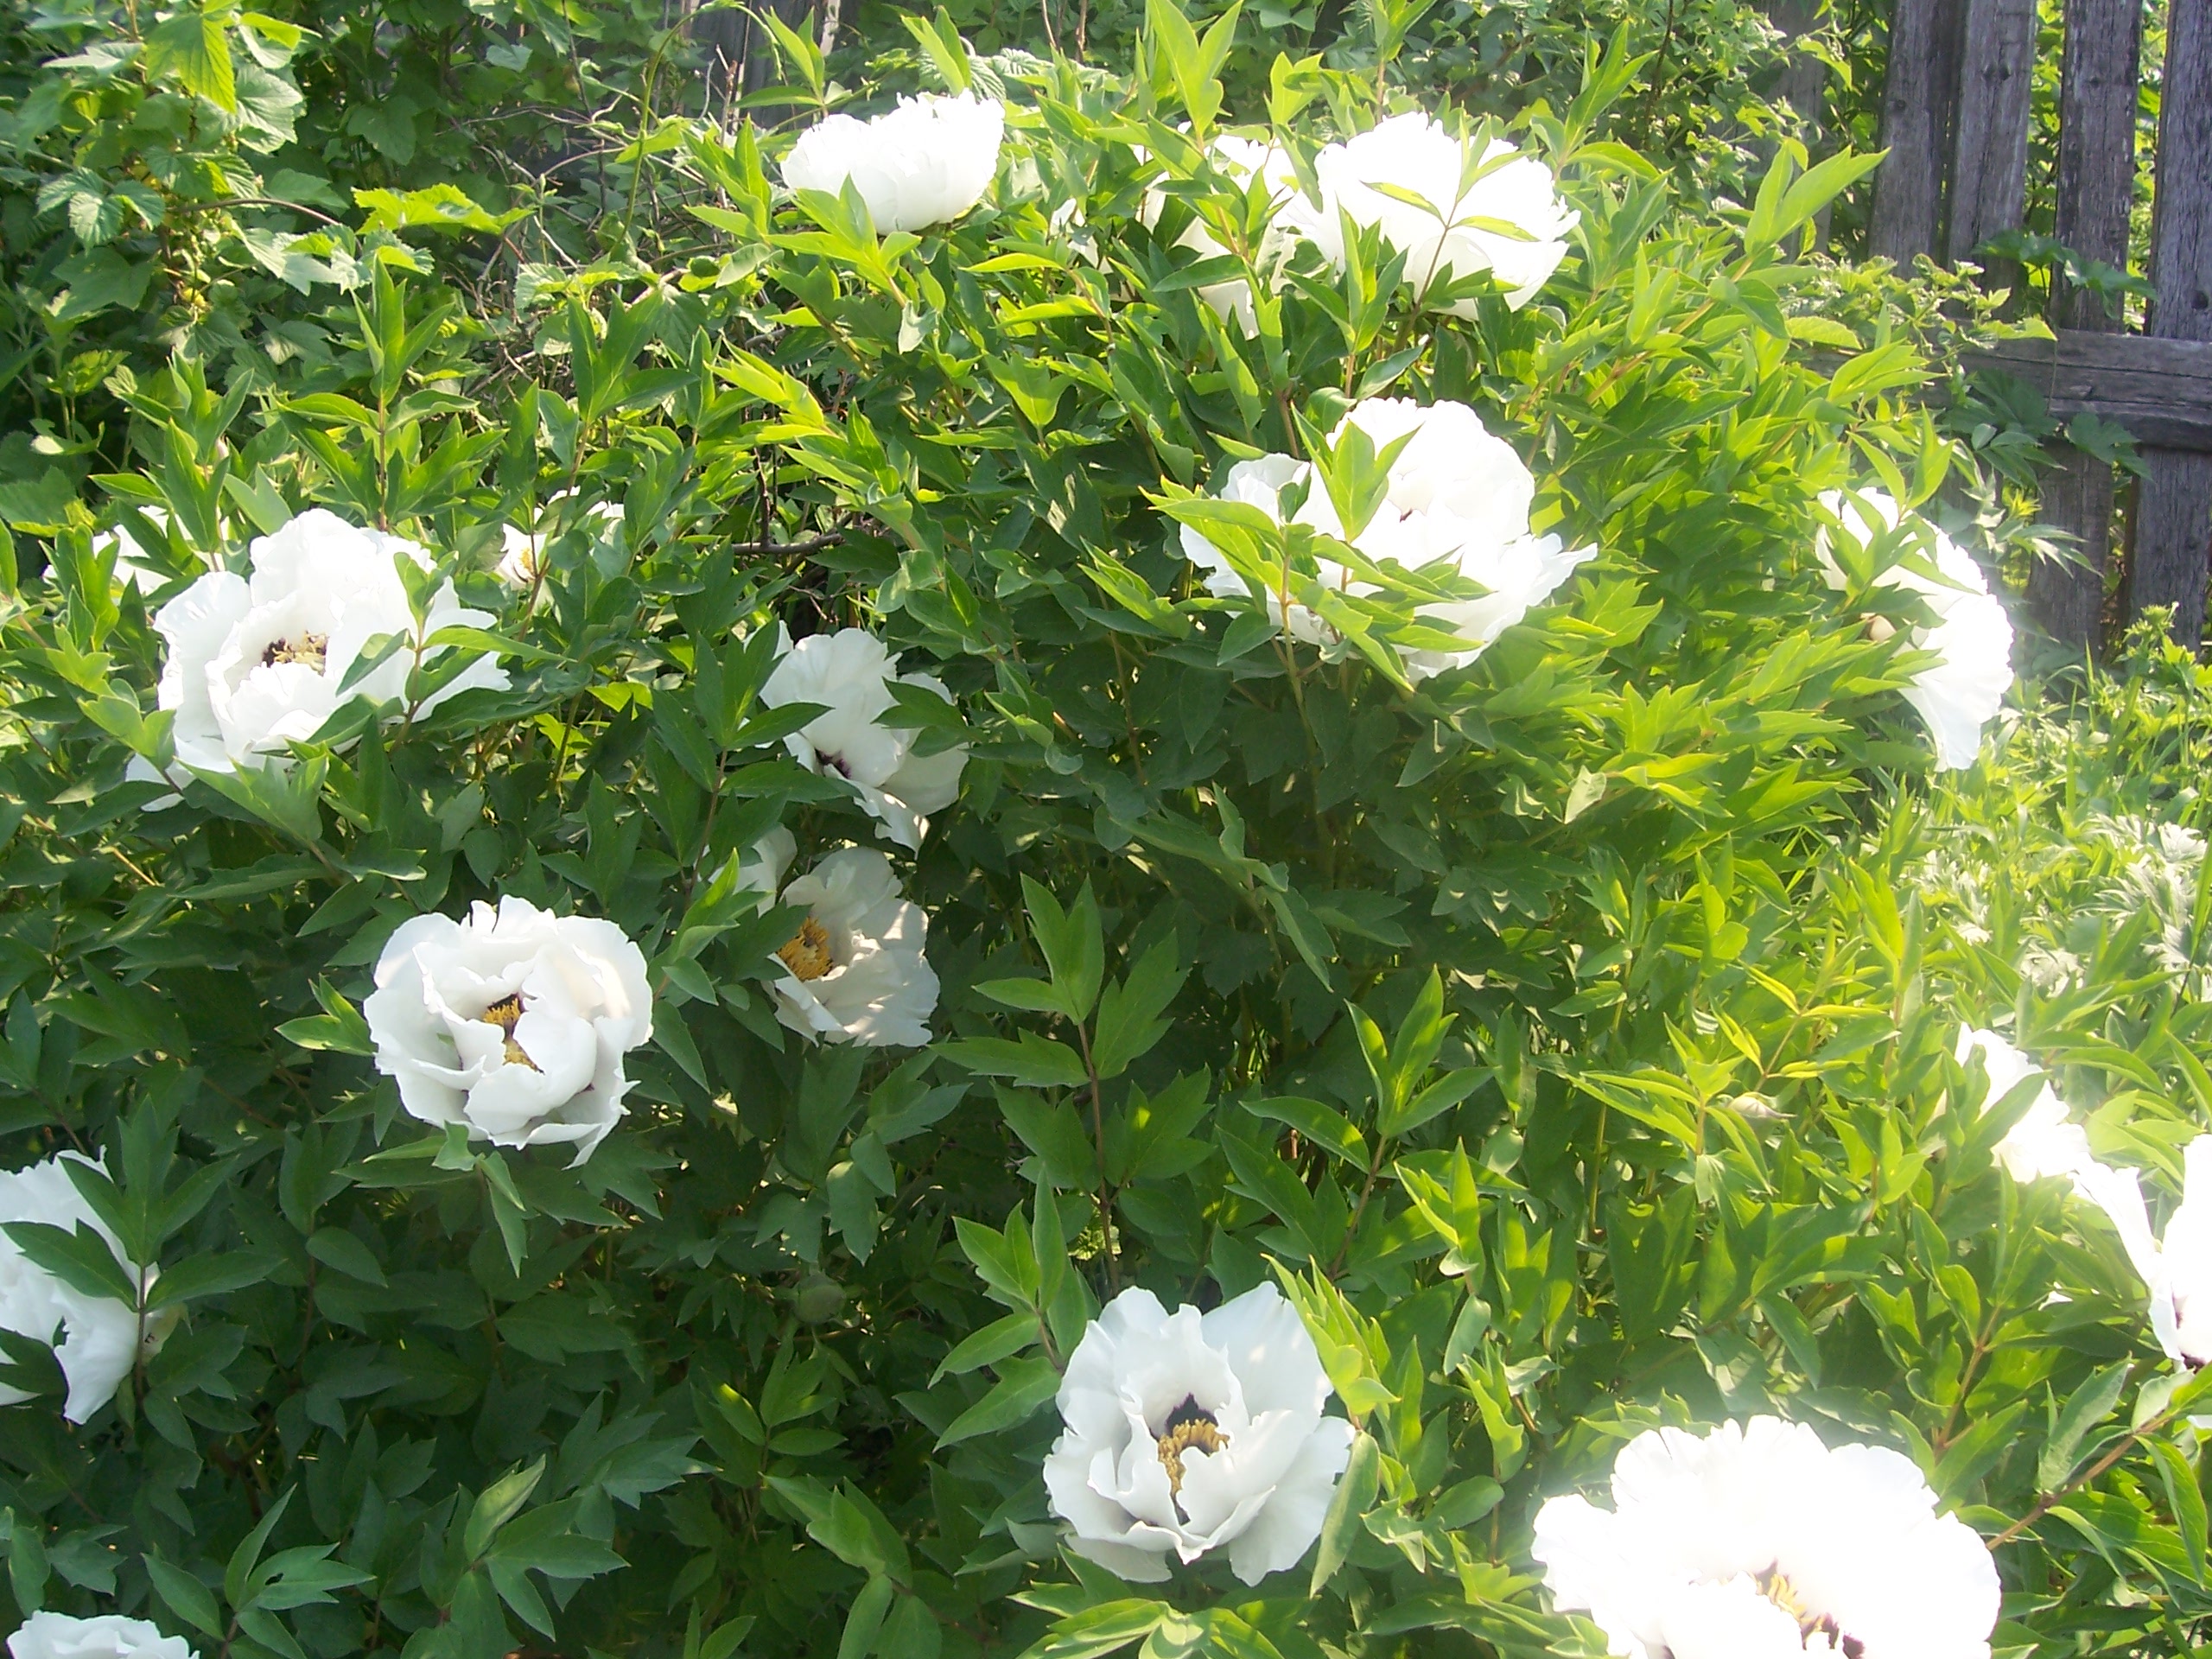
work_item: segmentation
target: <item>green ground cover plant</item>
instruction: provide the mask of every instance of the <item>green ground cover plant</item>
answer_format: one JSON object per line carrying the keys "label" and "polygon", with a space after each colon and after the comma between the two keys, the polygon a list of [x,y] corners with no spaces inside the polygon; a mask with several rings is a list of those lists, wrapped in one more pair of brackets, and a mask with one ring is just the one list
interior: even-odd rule
{"label": "green ground cover plant", "polygon": [[1819,226],[1873,159],[1809,154],[1745,81],[1771,40],[1754,18],[1687,11],[1677,59],[1576,13],[1462,100],[1474,22],[1381,3],[1323,27],[1152,4],[1094,15],[1096,68],[943,11],[821,50],[787,29],[772,126],[693,108],[677,20],[618,10],[396,7],[377,16],[12,6],[0,113],[7,273],[0,656],[0,1539],[16,1659],[664,1655],[1168,1655],[2192,1653],[2211,1601],[2199,1438],[2210,1274],[2202,803],[2212,680],[2146,630],[2106,670],[2045,661],[1993,581],[2036,541],[2025,464],[1924,398],[1987,302],[1832,257]]}

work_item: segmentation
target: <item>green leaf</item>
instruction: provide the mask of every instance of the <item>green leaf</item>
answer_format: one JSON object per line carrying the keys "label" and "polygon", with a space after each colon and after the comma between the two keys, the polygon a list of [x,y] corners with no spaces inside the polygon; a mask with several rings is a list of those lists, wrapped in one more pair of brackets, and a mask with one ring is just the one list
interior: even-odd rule
{"label": "green leaf", "polygon": [[2114,1409],[2126,1386],[2132,1365],[2124,1360],[2099,1370],[2069,1397],[2040,1454],[2036,1478],[2040,1490],[2048,1493],[2062,1487],[2073,1469],[2082,1441],[2090,1430]]}
{"label": "green leaf", "polygon": [[1317,1598],[1343,1563],[1377,1493],[1381,1471],[1380,1449],[1373,1437],[1362,1430],[1355,1434],[1347,1466],[1331,1500],[1317,1541],[1307,1595]]}
{"label": "green leaf", "polygon": [[472,1561],[482,1557],[497,1533],[517,1516],[545,1473],[545,1459],[542,1457],[528,1465],[518,1467],[487,1487],[476,1499],[467,1520],[462,1542],[464,1556]]}
{"label": "green leaf", "polygon": [[1000,1366],[1000,1379],[984,1396],[960,1414],[938,1439],[940,1449],[983,1434],[1001,1432],[1022,1423],[1057,1395],[1060,1375],[1048,1360],[1039,1357],[1010,1360]]}
{"label": "green leaf", "polygon": [[2161,1440],[2152,1442],[2169,1502],[2187,1553],[2191,1571],[2199,1586],[2206,1582],[2207,1508],[2195,1465],[2171,1441]]}
{"label": "green leaf", "polygon": [[107,1242],[87,1224],[79,1221],[73,1232],[44,1222],[13,1222],[0,1224],[1,1228],[27,1258],[84,1294],[121,1301],[135,1308],[139,1300],[139,1291]]}
{"label": "green leaf", "polygon": [[1103,1602],[1058,1620],[1044,1637],[1025,1650],[1020,1659],[1094,1659],[1117,1651],[1149,1636],[1173,1611],[1166,1604],[1135,1598]]}
{"label": "green leaf", "polygon": [[1025,1032],[1015,1040],[991,1038],[957,1039],[939,1044],[936,1051],[945,1058],[983,1075],[1006,1077],[1023,1086],[1033,1088],[1077,1087],[1089,1083],[1089,1073],[1079,1054],[1067,1045]]}
{"label": "green leaf", "polygon": [[219,1641],[223,1636],[222,1617],[214,1597],[200,1581],[182,1569],[154,1555],[142,1556],[156,1594],[175,1615],[206,1635]]}
{"label": "green leaf", "polygon": [[896,1592],[889,1579],[880,1575],[870,1576],[855,1599],[845,1623],[837,1651],[837,1659],[863,1659],[873,1651]]}
{"label": "green leaf", "polygon": [[1035,1314],[1025,1312],[1009,1314],[974,1332],[957,1344],[940,1363],[930,1379],[931,1386],[946,1376],[963,1375],[986,1365],[995,1365],[1034,1344],[1041,1334]]}
{"label": "green leaf", "polygon": [[237,114],[238,105],[233,67],[222,14],[187,10],[156,25],[147,35],[143,61],[149,74],[173,74],[189,92],[230,114]]}
{"label": "green leaf", "polygon": [[164,1269],[148,1291],[147,1306],[150,1309],[169,1306],[264,1282],[279,1264],[279,1258],[271,1251],[243,1249],[188,1257]]}

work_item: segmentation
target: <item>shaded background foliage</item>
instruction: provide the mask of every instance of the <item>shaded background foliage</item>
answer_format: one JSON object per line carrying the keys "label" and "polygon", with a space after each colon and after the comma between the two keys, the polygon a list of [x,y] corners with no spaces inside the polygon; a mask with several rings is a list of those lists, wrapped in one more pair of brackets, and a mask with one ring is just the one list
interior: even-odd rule
{"label": "shaded background foliage", "polygon": [[[1195,84],[1126,5],[1073,16],[1103,73],[1046,61],[1043,21],[855,11],[826,65],[793,40],[764,115],[973,77],[1012,100],[1023,155],[976,219],[899,250],[772,202],[758,129],[698,121],[698,54],[660,9],[488,4],[175,12],[10,4],[0,12],[1,518],[10,525],[0,1088],[10,1160],[104,1149],[184,1319],[106,1415],[67,1428],[49,1356],[13,1341],[0,1478],[13,1608],[124,1606],[218,1654],[781,1653],[1100,1652],[1151,1630],[1232,1653],[1573,1650],[1593,1632],[1544,1613],[1524,1568],[1529,1515],[1644,1426],[1773,1409],[1912,1452],[1944,1499],[2005,1544],[2006,1648],[2190,1652],[2206,1608],[2202,1471],[2113,1237],[1995,1168],[1951,1034],[2008,1015],[2110,1155],[2173,1178],[2206,1111],[2201,875],[2146,906],[2120,819],[2200,824],[2208,682],[2147,639],[2114,673],[2035,683],[1973,774],[1936,781],[1897,692],[1913,664],[1862,625],[1895,591],[1839,601],[1811,568],[1817,492],[1875,474],[2014,570],[2035,543],[2025,461],[1916,397],[1991,301],[1830,258],[1853,228],[1850,162],[1803,180],[1769,26],[1738,5],[1437,7],[1386,73],[1395,99],[1510,118],[1583,213],[1580,254],[1534,307],[1427,329],[1393,312],[1375,275],[1304,283],[1276,335],[1241,341],[1192,298],[1185,255],[1136,222],[1149,148],[1192,204],[1212,191],[1174,134]],[[1601,557],[1470,671],[1405,695],[1365,669],[1281,656],[1189,591],[1160,496],[1360,392],[1471,401],[1538,474],[1538,518]],[[1059,1556],[1037,1478],[1057,1361],[1122,1282],[1207,1302],[1262,1281],[1290,1273],[1337,1383],[1385,1455],[1324,1586],[1287,1573],[1254,1595],[1205,1567],[1155,1605]],[[502,620],[514,683],[385,735],[357,719],[297,765],[150,815],[125,759],[158,747],[156,638],[90,533],[160,505],[176,527],[151,556],[176,573],[315,503],[416,535]],[[798,633],[870,625],[945,678],[958,712],[908,708],[975,754],[909,878],[944,987],[936,1048],[912,1057],[801,1049],[767,1014],[767,951],[789,934],[716,877],[779,821],[811,851],[869,831],[840,792],[784,759],[758,696],[777,619]],[[580,1170],[421,1136],[363,1057],[368,967],[399,918],[505,893],[618,919],[645,948],[660,1003],[631,1120]],[[1218,65],[1228,112],[1313,136],[1365,120],[1379,72],[1364,13],[1255,9],[1242,26],[1313,66],[1242,49]],[[503,524],[550,515],[551,582],[530,613],[491,580]],[[1879,22],[1847,15],[1829,39],[1860,92],[1874,86]],[[1079,1011],[1054,1023],[979,988],[1043,976]]]}

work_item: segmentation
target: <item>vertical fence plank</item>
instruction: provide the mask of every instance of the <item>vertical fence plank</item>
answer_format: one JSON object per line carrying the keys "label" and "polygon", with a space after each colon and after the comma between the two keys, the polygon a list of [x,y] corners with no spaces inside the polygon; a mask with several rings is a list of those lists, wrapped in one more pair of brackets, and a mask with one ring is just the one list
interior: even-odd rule
{"label": "vertical fence plank", "polygon": [[[2054,232],[2058,241],[2090,259],[2125,270],[2135,171],[2135,135],[2143,0],[2067,0],[2061,91],[2061,119]],[[2078,539],[2081,566],[2037,563],[2029,575],[2028,600],[2048,633],[2066,645],[2085,649],[2096,644],[2109,554],[2113,483],[2110,467],[2069,448],[2043,492],[2043,516]],[[2050,320],[2054,327],[2115,333],[2122,325],[2096,295],[2074,289],[2055,276]]]}
{"label": "vertical fence plank", "polygon": [[1870,251],[1909,267],[1916,255],[1937,252],[1942,218],[1945,175],[1955,121],[1966,0],[1895,0],[1884,99],[1882,143],[1890,152],[1877,176],[1870,234]]}
{"label": "vertical fence plank", "polygon": [[[2172,0],[2162,93],[2151,276],[2153,291],[2148,332],[2170,338],[2212,340],[2212,0]],[[2148,449],[2138,501],[2129,587],[2131,612],[2149,605],[2173,605],[2175,637],[2194,647],[2202,642],[2208,570],[2212,556],[2212,454]]]}
{"label": "vertical fence plank", "polygon": [[2029,104],[2037,35],[2036,0],[1967,0],[1956,129],[1945,243],[1947,264],[1971,259],[1980,244],[1994,234],[2019,226],[2024,196]]}

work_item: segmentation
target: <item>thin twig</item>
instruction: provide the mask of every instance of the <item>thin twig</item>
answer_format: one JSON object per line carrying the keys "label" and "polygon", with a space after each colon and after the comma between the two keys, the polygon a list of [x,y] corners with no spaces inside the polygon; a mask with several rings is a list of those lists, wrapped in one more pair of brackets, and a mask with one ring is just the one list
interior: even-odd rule
{"label": "thin twig", "polygon": [[789,543],[766,541],[741,542],[724,544],[728,551],[749,554],[779,554],[810,552],[842,543],[845,538],[842,531],[827,531]]}

